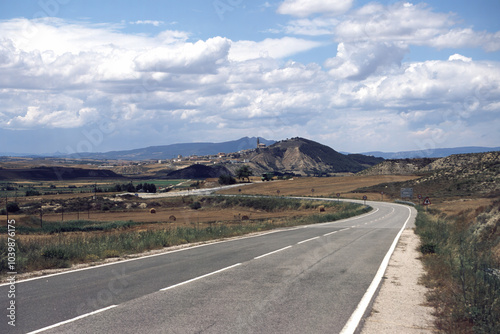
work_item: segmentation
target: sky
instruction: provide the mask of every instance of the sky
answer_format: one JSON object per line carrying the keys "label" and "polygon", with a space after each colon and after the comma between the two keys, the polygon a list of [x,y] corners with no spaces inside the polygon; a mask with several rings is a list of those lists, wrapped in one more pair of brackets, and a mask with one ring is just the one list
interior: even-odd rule
{"label": "sky", "polygon": [[187,0],[179,1],[141,0],[52,0],[14,1],[0,0],[0,152],[40,154],[55,153],[104,152],[178,143],[228,141],[251,135],[277,140],[299,136],[314,140],[343,152],[427,150],[465,146],[500,147],[500,0],[365,1],[361,0]]}

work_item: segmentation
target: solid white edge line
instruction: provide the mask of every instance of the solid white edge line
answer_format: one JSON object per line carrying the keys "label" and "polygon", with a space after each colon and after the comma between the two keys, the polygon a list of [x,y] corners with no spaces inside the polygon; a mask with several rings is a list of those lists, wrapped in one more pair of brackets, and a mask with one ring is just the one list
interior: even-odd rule
{"label": "solid white edge line", "polygon": [[62,325],[79,320],[80,319],[108,310],[117,306],[118,305],[112,305],[105,308],[101,309],[85,314],[79,316],[62,322],[57,323],[53,325],[42,328],[28,333],[29,334],[34,334],[42,332]]}
{"label": "solid white edge line", "polygon": [[241,265],[241,263],[237,263],[237,264],[218,270],[201,276],[173,285],[162,289],[160,289],[160,291],[164,291],[168,290],[184,285],[203,278],[222,272],[226,270],[228,270],[240,265]]}
{"label": "solid white edge line", "polygon": [[262,255],[254,258],[256,261],[256,259],[260,259],[269,255],[285,250],[292,247],[293,246],[288,246],[283,248],[267,253]]}
{"label": "solid white edge line", "polygon": [[318,237],[315,237],[301,241],[296,244],[300,244],[310,241],[320,238],[320,236],[316,236]]}
{"label": "solid white edge line", "polygon": [[386,270],[390,259],[396,247],[402,233],[411,217],[411,209],[407,207],[409,211],[409,215],[403,226],[397,235],[392,244],[389,250],[385,256],[374,278],[361,300],[353,313],[340,333],[341,334],[350,334],[354,333],[357,328],[373,297],[376,292]]}
{"label": "solid white edge line", "polygon": [[[274,230],[253,235],[242,236],[241,238],[237,239],[225,239],[215,240],[215,241],[173,250],[166,250],[165,252],[126,259],[113,262],[95,265],[83,268],[76,269],[45,275],[20,280],[15,283],[19,284],[31,281],[36,280],[44,279],[56,276],[73,273],[81,271],[96,269],[103,267],[121,264],[134,261],[155,257],[167,255],[188,250],[206,246],[238,240],[243,239],[258,237],[270,234],[286,231],[277,229],[278,230]],[[9,285],[12,283],[1,283],[0,287]]]}

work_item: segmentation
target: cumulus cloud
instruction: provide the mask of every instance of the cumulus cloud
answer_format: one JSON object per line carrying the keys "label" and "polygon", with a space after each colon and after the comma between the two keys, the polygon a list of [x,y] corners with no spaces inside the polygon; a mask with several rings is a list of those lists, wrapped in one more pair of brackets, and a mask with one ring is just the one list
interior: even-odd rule
{"label": "cumulus cloud", "polygon": [[440,49],[445,48],[482,48],[488,52],[494,52],[500,50],[500,32],[490,33],[484,31],[480,32],[475,31],[469,28],[465,29],[455,29],[439,34],[427,42],[426,44]]}
{"label": "cumulus cloud", "polygon": [[374,43],[362,42],[360,43],[353,43],[349,44],[339,43],[336,57],[327,59],[325,63],[325,67],[330,68],[329,73],[333,76],[337,78],[357,80],[363,80],[374,73],[381,68],[387,69],[393,66],[400,67],[404,56],[408,51],[407,47],[395,45],[390,43]]}
{"label": "cumulus cloud", "polygon": [[195,43],[186,43],[173,47],[159,47],[145,52],[136,57],[134,61],[138,70],[143,71],[179,73],[215,73],[220,65],[226,60],[230,46],[230,40],[223,38],[217,37],[203,41],[199,41]]}
{"label": "cumulus cloud", "polygon": [[476,31],[470,28],[465,29],[455,27],[459,22],[458,18],[452,13],[442,13],[436,12],[425,3],[415,4],[399,2],[391,5],[384,5],[377,3],[371,3],[349,13],[346,18],[335,27],[334,34],[337,41],[344,42],[371,41],[405,43],[409,45],[422,45],[440,48],[480,47],[489,52],[500,50],[500,32],[492,33]]}
{"label": "cumulus cloud", "polygon": [[[117,131],[105,134],[110,149],[122,148],[137,140],[150,144],[186,141],[221,141],[241,136],[258,134],[269,138],[278,139],[300,135],[321,141],[335,148],[356,151],[378,150],[381,146],[397,150],[431,143],[439,148],[454,140],[448,133],[469,127],[460,139],[480,144],[474,136],[489,134],[498,138],[500,89],[500,64],[492,61],[478,61],[454,52],[446,60],[402,61],[412,45],[445,44],[433,39],[450,31],[455,19],[448,14],[435,14],[426,6],[397,4],[385,7],[373,3],[335,18],[322,16],[295,20],[296,34],[334,37],[339,44],[324,64],[304,64],[288,59],[296,54],[323,46],[325,42],[289,36],[253,41],[215,37],[192,42],[188,32],[167,30],[151,36],[127,34],[114,25],[91,25],[54,19],[34,20],[17,19],[0,22],[0,136],[2,129],[50,129],[51,133],[69,134],[69,129],[91,128],[103,120],[111,122]],[[287,1],[288,5],[305,5],[306,1]],[[485,35],[485,40],[495,40]]]}

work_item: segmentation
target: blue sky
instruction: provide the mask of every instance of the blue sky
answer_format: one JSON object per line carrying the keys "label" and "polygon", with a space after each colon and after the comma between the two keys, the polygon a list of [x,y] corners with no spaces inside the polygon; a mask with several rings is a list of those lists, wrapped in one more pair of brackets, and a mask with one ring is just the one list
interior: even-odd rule
{"label": "blue sky", "polygon": [[100,152],[183,142],[220,142],[247,136],[258,136],[277,140],[298,136],[318,141],[340,151],[392,151],[464,146],[500,146],[500,110],[500,2],[496,0],[403,2],[396,1],[316,0],[249,1],[245,0],[115,1],[40,0],[36,1],[0,1],[0,152],[36,153],[93,151]]}

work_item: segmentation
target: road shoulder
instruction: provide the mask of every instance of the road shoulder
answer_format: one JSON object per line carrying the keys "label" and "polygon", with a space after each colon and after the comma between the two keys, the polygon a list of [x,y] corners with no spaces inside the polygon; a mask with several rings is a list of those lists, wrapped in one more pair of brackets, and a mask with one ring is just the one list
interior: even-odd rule
{"label": "road shoulder", "polygon": [[419,238],[412,229],[405,229],[402,234],[398,244],[391,258],[383,280],[382,285],[373,305],[369,316],[365,319],[361,334],[383,333],[387,334],[414,333],[434,333],[434,322],[433,309],[426,305],[425,293],[428,289],[419,283],[419,279],[424,273],[423,265],[418,258],[420,254],[417,250],[420,242]]}

